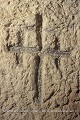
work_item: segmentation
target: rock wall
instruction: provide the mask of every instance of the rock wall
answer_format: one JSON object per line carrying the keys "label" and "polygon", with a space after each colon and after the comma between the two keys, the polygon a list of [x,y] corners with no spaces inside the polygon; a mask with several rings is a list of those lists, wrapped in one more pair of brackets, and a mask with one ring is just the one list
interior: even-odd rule
{"label": "rock wall", "polygon": [[0,0],[0,120],[80,120],[80,0]]}

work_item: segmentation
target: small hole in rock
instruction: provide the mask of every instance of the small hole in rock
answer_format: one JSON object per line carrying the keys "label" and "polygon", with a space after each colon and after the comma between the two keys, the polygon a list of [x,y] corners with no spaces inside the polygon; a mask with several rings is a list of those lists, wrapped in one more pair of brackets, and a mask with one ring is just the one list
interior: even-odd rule
{"label": "small hole in rock", "polygon": [[10,1],[7,3],[10,4]]}

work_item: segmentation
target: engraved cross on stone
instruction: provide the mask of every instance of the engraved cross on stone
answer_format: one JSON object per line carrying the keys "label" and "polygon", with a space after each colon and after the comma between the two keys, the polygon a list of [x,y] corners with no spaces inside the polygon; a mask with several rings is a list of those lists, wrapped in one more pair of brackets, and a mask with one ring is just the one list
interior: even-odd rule
{"label": "engraved cross on stone", "polygon": [[27,52],[37,54],[36,63],[37,68],[36,69],[35,81],[36,87],[36,91],[35,95],[33,99],[35,102],[35,100],[39,100],[40,102],[41,96],[41,85],[40,81],[41,83],[40,78],[40,69],[39,71],[40,68],[41,56],[46,54],[50,54],[54,56],[56,56],[55,61],[56,68],[59,69],[59,65],[58,64],[60,55],[61,56],[69,55],[71,53],[68,51],[60,51],[60,47],[59,42],[57,38],[55,38],[55,47],[54,48],[50,48],[45,50],[43,50],[42,45],[42,30],[43,32],[42,28],[42,24],[43,20],[42,19],[42,15],[40,14],[36,14],[36,39],[38,43],[38,48],[36,47],[21,47],[23,46],[19,47],[21,46],[15,47],[11,47],[11,51],[15,52],[19,52],[17,51],[22,52],[20,51],[25,52],[26,51]]}

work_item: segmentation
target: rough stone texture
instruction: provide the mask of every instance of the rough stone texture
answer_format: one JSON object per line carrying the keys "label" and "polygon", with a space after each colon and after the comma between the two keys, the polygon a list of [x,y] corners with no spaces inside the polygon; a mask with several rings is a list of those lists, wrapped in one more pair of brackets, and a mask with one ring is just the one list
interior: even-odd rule
{"label": "rough stone texture", "polygon": [[0,0],[0,120],[80,120],[80,0]]}

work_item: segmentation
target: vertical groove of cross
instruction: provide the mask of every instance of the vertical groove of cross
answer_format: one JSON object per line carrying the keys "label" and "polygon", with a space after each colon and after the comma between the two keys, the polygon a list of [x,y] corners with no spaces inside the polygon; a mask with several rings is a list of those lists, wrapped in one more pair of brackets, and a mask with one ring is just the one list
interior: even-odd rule
{"label": "vertical groove of cross", "polygon": [[[40,77],[39,79],[40,73],[40,61],[41,63],[40,57],[41,56],[37,55],[36,60],[36,68],[35,79],[36,89],[36,93],[33,99],[35,101],[36,98],[39,102],[40,100],[40,90],[41,92],[40,88],[41,90],[40,85]],[[36,15],[36,38],[39,50],[40,52],[42,49],[42,34],[41,36],[42,28],[42,15],[38,13]]]}

